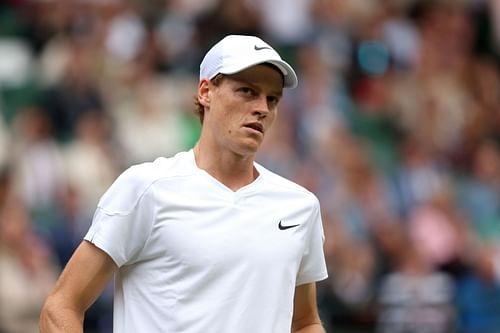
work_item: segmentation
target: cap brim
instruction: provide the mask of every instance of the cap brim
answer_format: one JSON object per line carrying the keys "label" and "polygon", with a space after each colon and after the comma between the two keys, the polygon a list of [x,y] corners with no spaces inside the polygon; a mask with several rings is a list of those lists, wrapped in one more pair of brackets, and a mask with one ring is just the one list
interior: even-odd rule
{"label": "cap brim", "polygon": [[237,73],[246,69],[260,64],[269,63],[275,66],[279,69],[283,76],[284,80],[284,87],[294,89],[298,84],[298,79],[296,74],[292,67],[286,62],[282,60],[278,60],[274,59],[270,60],[263,60],[259,59],[258,61],[247,63],[243,65],[241,64],[226,67],[224,70],[219,71],[219,73],[228,75]]}

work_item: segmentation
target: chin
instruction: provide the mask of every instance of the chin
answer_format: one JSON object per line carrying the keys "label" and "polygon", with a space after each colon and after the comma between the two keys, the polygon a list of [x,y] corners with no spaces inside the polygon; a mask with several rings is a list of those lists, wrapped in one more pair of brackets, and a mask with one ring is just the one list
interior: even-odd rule
{"label": "chin", "polygon": [[238,146],[235,150],[236,153],[243,156],[255,155],[257,152],[260,146],[260,143],[253,142],[251,143],[243,144]]}

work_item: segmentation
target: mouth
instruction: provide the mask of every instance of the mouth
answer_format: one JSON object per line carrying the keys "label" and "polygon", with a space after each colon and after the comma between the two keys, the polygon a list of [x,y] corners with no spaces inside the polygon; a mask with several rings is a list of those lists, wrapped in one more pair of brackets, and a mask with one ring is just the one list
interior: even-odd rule
{"label": "mouth", "polygon": [[245,123],[244,127],[252,129],[252,130],[257,131],[263,134],[263,125],[261,123],[257,122],[254,122],[246,124]]}

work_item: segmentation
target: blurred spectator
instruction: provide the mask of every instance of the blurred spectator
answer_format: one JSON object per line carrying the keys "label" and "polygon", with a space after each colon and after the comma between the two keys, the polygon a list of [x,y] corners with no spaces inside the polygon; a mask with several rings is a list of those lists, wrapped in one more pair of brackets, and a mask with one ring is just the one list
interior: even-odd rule
{"label": "blurred spectator", "polygon": [[400,1],[389,0],[384,3],[385,17],[382,26],[382,38],[386,43],[391,55],[392,60],[397,68],[406,69],[414,67],[417,63],[417,59],[420,42],[420,37],[419,32],[414,22],[413,23],[407,13],[414,0]]}
{"label": "blurred spectator", "polygon": [[105,49],[109,54],[113,60],[123,63],[127,63],[133,60],[139,53],[144,46],[146,34],[146,28],[137,11],[132,2],[128,1],[113,1],[111,4],[112,17],[108,24],[108,31],[104,41]]}
{"label": "blurred spectator", "polygon": [[[107,92],[110,115],[114,121],[114,132],[118,143],[123,150],[124,155],[123,160],[127,165],[154,160],[157,156],[169,156],[188,146],[189,139],[187,135],[190,131],[190,123],[185,120],[190,115],[185,111],[186,93],[190,89],[194,90],[195,82],[173,74],[169,76],[155,70],[157,62],[155,55],[144,51],[128,65],[128,70],[123,76],[114,82],[113,89]],[[188,103],[192,103],[192,96],[188,95]]]}
{"label": "blurred spectator", "polygon": [[312,43],[303,45],[297,49],[298,71],[301,78],[301,83],[294,94],[290,99],[290,110],[293,117],[296,134],[296,148],[301,158],[310,158],[316,154],[321,155],[330,149],[329,144],[331,135],[338,129],[344,127],[344,120],[338,105],[337,86],[338,82],[333,74],[331,70],[331,65],[327,60],[318,45]]}
{"label": "blurred spectator", "polygon": [[500,242],[500,151],[499,144],[491,140],[484,140],[477,148],[473,157],[472,166],[472,172],[468,177],[464,177],[459,184],[459,189],[458,198],[460,206],[470,219],[472,229],[483,241],[496,242]]}
{"label": "blurred spectator", "polygon": [[99,112],[87,112],[79,118],[76,128],[76,136],[74,140],[66,146],[64,150],[65,168],[66,177],[70,186],[74,186],[80,197],[81,201],[79,205],[85,215],[92,217],[99,198],[115,179],[122,168],[122,159],[119,158],[119,151],[113,143],[111,135],[111,125],[108,117]]}
{"label": "blurred spectator", "polygon": [[50,121],[40,108],[34,107],[19,110],[13,124],[13,136],[12,154],[10,162],[13,174],[13,185],[20,198],[34,218],[35,225],[39,228],[49,229],[53,226],[57,208],[65,183],[63,161],[60,148],[52,135]]}
{"label": "blurred spectator", "polygon": [[[219,0],[213,8],[198,17],[196,22],[197,32],[195,39],[199,50],[205,50],[209,48],[218,40],[226,34],[242,34],[259,35],[260,29],[259,23],[261,17],[250,1],[242,0]],[[200,51],[201,54],[205,53]]]}
{"label": "blurred spectator", "polygon": [[418,252],[418,243],[402,239],[397,252],[396,267],[395,271],[385,276],[382,281],[378,297],[379,312],[377,328],[377,332],[384,333],[447,333],[456,331],[456,316],[454,308],[454,283],[451,277],[444,273],[435,271],[432,264]]}
{"label": "blurred spectator", "polygon": [[93,52],[95,50],[88,49],[85,44],[79,44],[78,40],[68,40],[67,47],[68,56],[63,75],[62,80],[47,90],[44,97],[44,106],[54,126],[54,132],[58,140],[67,141],[74,138],[77,125],[82,115],[91,112],[104,112],[104,103],[103,98],[94,78],[93,73],[96,65]]}
{"label": "blurred spectator", "polygon": [[18,86],[24,83],[32,76],[32,52],[26,42],[21,39],[15,38],[0,38],[0,86]]}
{"label": "blurred spectator", "polygon": [[19,202],[7,202],[1,207],[0,218],[0,331],[8,333],[33,333],[38,332],[39,313],[45,299],[54,286],[58,273],[58,268],[54,263],[50,248],[33,232],[28,212],[24,208]]}
{"label": "blurred spectator", "polygon": [[23,11],[19,11],[21,19],[19,21],[25,25],[26,33],[26,38],[31,44],[34,51],[38,54],[45,47],[48,42],[56,36],[66,33],[71,30],[71,26],[77,19],[76,10],[73,8],[78,5],[76,1],[62,1],[58,0],[42,1],[29,1],[24,1]]}
{"label": "blurred spectator", "polygon": [[403,217],[407,217],[412,209],[416,206],[428,201],[444,188],[445,184],[448,180],[449,172],[442,164],[439,158],[430,152],[426,146],[410,137],[403,140],[400,146],[400,162],[391,176],[394,182],[395,197],[398,203],[398,212]]}
{"label": "blurred spectator", "polygon": [[338,75],[337,79],[343,79],[343,75],[348,71],[351,64],[353,42],[351,39],[352,32],[350,28],[349,17],[344,13],[349,3],[341,1],[314,0],[311,5],[311,16],[315,23],[314,26],[313,39],[317,44],[322,55],[322,60],[328,63],[334,73]]}
{"label": "blurred spectator", "polygon": [[24,107],[35,101],[38,96],[37,84],[33,81],[35,76],[35,66],[33,53],[27,42],[16,36],[2,37],[0,33],[0,109],[3,121],[9,124],[15,116],[17,109]]}
{"label": "blurred spectator", "polygon": [[[272,1],[260,0],[254,2],[257,10],[262,21],[263,32],[271,38],[279,43],[286,45],[293,45],[306,40],[311,32],[313,26],[311,16],[312,0],[296,0],[292,2],[285,0],[278,0]],[[275,14],[280,12],[280,16]]]}
{"label": "blurred spectator", "polygon": [[466,251],[468,246],[469,236],[469,230],[462,214],[455,205],[453,189],[443,187],[440,191],[434,194],[429,200],[415,206],[412,210],[409,216],[408,235],[411,241],[418,245],[417,250],[424,260],[434,267],[446,271],[457,274],[462,273],[456,271],[457,265],[460,266],[466,258]]}
{"label": "blurred spectator", "polygon": [[467,111],[466,122],[462,138],[462,145],[455,153],[455,158],[460,167],[470,168],[471,161],[474,160],[474,152],[485,138],[499,139],[500,127],[500,73],[498,69],[498,65],[492,57],[480,57],[473,60],[469,68],[468,77],[468,88],[473,100],[471,108]]}
{"label": "blurred spectator", "polygon": [[336,305],[331,308],[332,326],[337,322],[349,325],[357,321],[360,325],[373,323],[374,315],[371,309],[376,292],[377,280],[386,263],[382,262],[378,255],[378,245],[375,241],[387,227],[395,222],[396,216],[387,185],[370,162],[368,152],[362,142],[347,134],[340,135],[336,142],[332,142],[333,156],[330,161],[334,164],[333,188],[328,196],[323,198],[322,204],[324,212],[329,218],[325,219],[325,236],[329,239],[326,243],[327,261],[329,269],[329,280],[331,291],[331,302]]}

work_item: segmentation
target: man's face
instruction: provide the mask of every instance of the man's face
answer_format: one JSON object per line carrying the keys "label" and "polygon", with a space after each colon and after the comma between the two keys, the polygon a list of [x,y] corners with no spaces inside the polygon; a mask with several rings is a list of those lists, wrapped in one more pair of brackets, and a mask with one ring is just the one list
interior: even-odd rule
{"label": "man's face", "polygon": [[209,131],[209,135],[215,144],[216,149],[227,149],[239,155],[244,156],[255,154],[265,135],[272,125],[277,113],[277,106],[282,94],[283,79],[278,70],[266,65],[257,65],[233,75],[226,75],[217,87],[212,82],[200,83],[200,92],[206,83],[205,98],[202,103],[205,107],[205,117],[203,125],[204,131]]}

